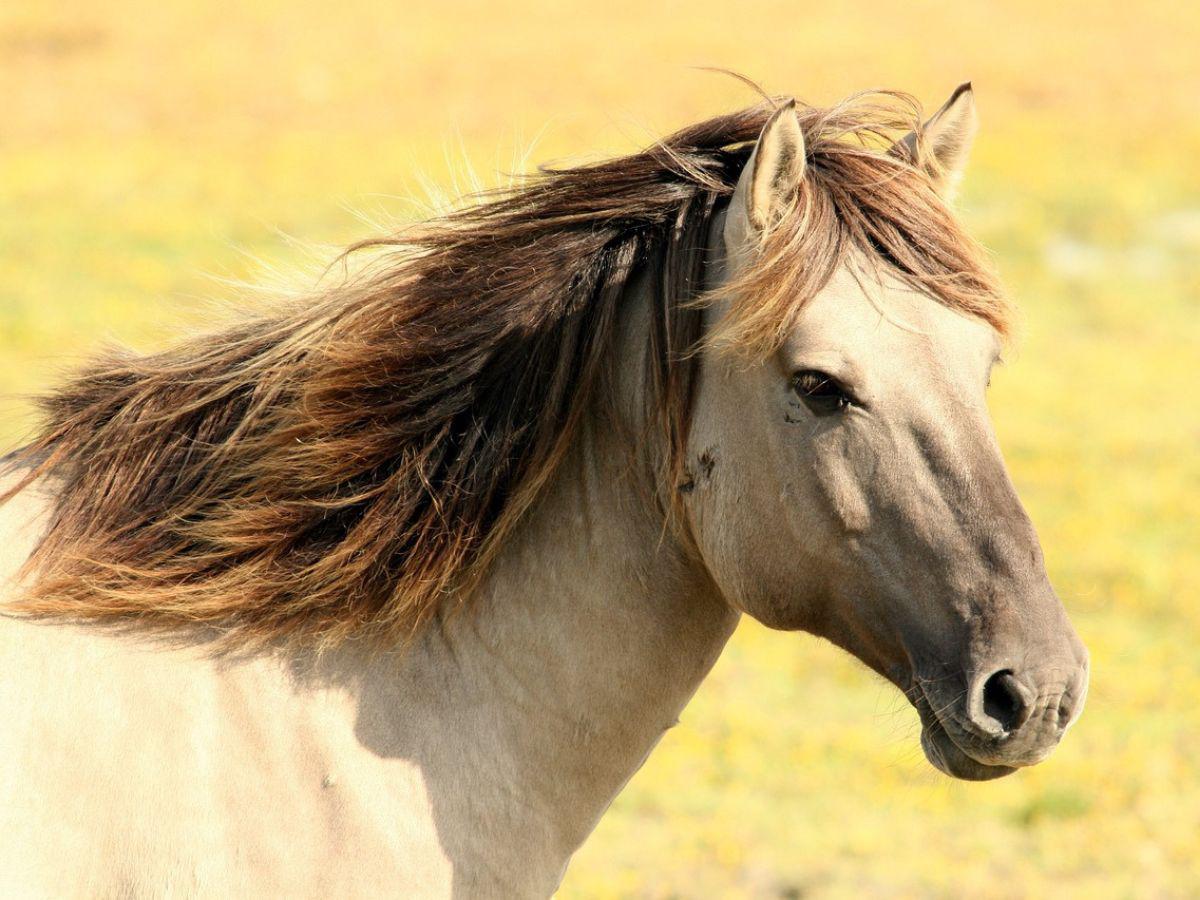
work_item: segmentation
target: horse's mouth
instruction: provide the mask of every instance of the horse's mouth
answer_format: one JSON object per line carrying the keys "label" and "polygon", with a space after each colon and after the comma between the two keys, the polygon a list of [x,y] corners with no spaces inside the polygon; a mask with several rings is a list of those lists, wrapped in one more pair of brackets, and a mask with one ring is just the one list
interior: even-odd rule
{"label": "horse's mouth", "polygon": [[959,779],[973,781],[982,781],[995,779],[1017,771],[1014,767],[981,763],[970,756],[954,742],[939,721],[935,719],[923,722],[921,744],[926,757],[934,767],[946,774]]}
{"label": "horse's mouth", "polygon": [[928,761],[941,772],[955,778],[972,781],[992,780],[1013,773],[1016,767],[984,763],[975,759],[956,743],[943,725],[924,693],[918,688],[915,692],[914,705],[917,709],[922,722],[921,745]]}

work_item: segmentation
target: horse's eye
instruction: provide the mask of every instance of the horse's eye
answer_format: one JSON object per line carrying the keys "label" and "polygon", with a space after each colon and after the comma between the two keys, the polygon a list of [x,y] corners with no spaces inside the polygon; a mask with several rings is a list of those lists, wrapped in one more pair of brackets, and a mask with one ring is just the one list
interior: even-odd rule
{"label": "horse's eye", "polygon": [[834,378],[826,373],[816,370],[801,370],[793,375],[792,388],[813,414],[820,416],[828,415],[839,412],[853,404],[853,399],[841,384]]}

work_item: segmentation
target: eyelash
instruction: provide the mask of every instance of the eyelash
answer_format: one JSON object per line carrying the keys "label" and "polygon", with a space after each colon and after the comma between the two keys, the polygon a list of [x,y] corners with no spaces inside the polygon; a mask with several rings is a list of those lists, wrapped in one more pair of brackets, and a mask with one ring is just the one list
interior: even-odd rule
{"label": "eyelash", "polygon": [[806,369],[794,373],[791,380],[792,390],[814,415],[825,416],[842,412],[857,403],[845,387],[833,377],[826,373],[816,370]]}

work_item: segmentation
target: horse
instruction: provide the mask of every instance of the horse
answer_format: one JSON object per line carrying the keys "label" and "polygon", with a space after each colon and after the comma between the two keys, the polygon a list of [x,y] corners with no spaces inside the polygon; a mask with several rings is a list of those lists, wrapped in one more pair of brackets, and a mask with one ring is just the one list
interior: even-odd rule
{"label": "horse", "polygon": [[917,710],[927,760],[957,779],[990,780],[1044,760],[1083,709],[1089,658],[1049,582],[1037,535],[1006,472],[985,405],[990,371],[1010,339],[1014,312],[986,255],[959,223],[953,200],[978,123],[972,90],[964,84],[927,121],[909,95],[879,91],[820,108],[777,96],[685,128],[638,153],[579,166],[559,166],[347,252],[364,261],[300,299],[271,305],[151,355],[109,350],[42,397],[38,431],[3,463],[0,648],[0,892],[8,896],[546,896],[556,890],[571,857],[695,692],[741,618],[828,639],[898,688]]}

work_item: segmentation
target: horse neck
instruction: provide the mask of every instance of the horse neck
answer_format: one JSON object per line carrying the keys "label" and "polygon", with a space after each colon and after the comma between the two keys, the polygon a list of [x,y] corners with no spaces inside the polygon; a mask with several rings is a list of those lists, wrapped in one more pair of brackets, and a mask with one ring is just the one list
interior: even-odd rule
{"label": "horse neck", "polygon": [[[665,531],[661,516],[631,473],[631,454],[620,429],[588,422],[554,480],[493,564],[488,578],[466,609],[441,617],[394,669],[374,680],[375,708],[393,721],[383,730],[386,753],[418,758],[443,846],[471,888],[516,887],[495,873],[516,862],[525,878],[541,864],[551,890],[570,856],[685,705],[718,656],[738,616],[720,600],[703,569]],[[641,372],[649,304],[643,288],[633,287],[615,349],[617,372]],[[481,855],[491,860],[486,884],[476,870]],[[617,391],[637,390],[641,386],[617,383]]]}

